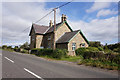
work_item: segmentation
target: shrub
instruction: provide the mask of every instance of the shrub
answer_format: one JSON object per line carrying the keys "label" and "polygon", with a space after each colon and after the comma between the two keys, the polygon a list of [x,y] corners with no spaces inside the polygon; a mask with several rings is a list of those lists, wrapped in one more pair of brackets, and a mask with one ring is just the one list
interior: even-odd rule
{"label": "shrub", "polygon": [[104,56],[103,52],[99,51],[86,51],[83,56],[84,59],[89,59],[91,58],[95,59],[99,59],[104,58]]}
{"label": "shrub", "polygon": [[83,55],[86,50],[86,48],[79,48],[75,50],[77,56],[78,55],[82,55],[83,57]]}
{"label": "shrub", "polygon": [[14,51],[19,52],[20,52],[20,48],[14,48]]}
{"label": "shrub", "polygon": [[12,46],[8,46],[7,49],[12,49]]}
{"label": "shrub", "polygon": [[46,56],[58,59],[62,59],[60,58],[65,57],[67,56],[67,52],[69,52],[65,49],[57,49],[55,50],[47,48],[45,49],[38,49],[34,48],[36,49],[31,50],[31,54],[34,54],[38,56]]}
{"label": "shrub", "polygon": [[23,53],[28,53],[28,51],[24,49],[20,52]]}
{"label": "shrub", "polygon": [[7,49],[7,45],[3,45],[2,48],[3,49]]}
{"label": "shrub", "polygon": [[104,49],[102,47],[98,47],[99,51],[103,51]]}
{"label": "shrub", "polygon": [[37,54],[39,49],[37,48],[35,48],[31,50],[30,54]]}
{"label": "shrub", "polygon": [[85,53],[91,51],[89,52],[94,51],[99,51],[99,49],[95,47],[89,47],[85,48],[79,48],[75,50],[77,56],[78,55],[82,55],[82,57]]}

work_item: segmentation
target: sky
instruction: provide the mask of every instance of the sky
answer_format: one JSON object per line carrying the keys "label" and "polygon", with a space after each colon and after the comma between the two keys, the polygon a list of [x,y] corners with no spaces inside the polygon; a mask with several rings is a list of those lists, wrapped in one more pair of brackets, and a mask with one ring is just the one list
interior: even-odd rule
{"label": "sky", "polygon": [[[88,40],[89,41],[99,41],[103,44],[107,43],[110,44],[117,43],[118,41],[118,3],[116,2],[97,2],[93,1],[95,2],[73,2],[69,4],[58,9],[57,10],[57,14],[56,19],[58,24],[61,20],[61,15],[64,14],[67,16],[67,21],[73,30],[77,30],[80,29]],[[54,8],[63,4],[67,2],[3,2],[2,5],[2,31],[0,29],[0,31],[2,34],[2,35],[0,34],[2,37],[2,43],[0,43],[0,45],[10,45],[14,46],[16,45],[20,45],[26,42],[26,41],[29,42],[30,40],[29,34],[31,27],[32,23],[33,23],[38,20],[53,9]],[[39,22],[36,24],[43,25],[49,25],[50,20],[54,21],[53,17],[54,14],[52,13]],[[26,29],[27,28],[29,29]],[[26,31],[23,31],[24,30]]]}

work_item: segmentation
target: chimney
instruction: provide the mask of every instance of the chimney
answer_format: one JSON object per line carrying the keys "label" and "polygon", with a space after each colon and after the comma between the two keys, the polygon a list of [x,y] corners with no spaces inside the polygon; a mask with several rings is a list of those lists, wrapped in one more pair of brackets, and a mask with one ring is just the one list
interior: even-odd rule
{"label": "chimney", "polygon": [[66,15],[62,14],[61,21],[62,22],[66,21],[67,20]]}
{"label": "chimney", "polygon": [[52,27],[53,25],[52,20],[50,20],[49,27]]}

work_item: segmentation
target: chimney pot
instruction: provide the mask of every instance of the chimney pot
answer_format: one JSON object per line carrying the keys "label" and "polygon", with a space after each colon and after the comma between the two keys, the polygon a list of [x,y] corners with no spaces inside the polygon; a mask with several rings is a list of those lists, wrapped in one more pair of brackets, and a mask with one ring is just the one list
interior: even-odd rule
{"label": "chimney pot", "polygon": [[52,27],[53,25],[52,20],[50,20],[49,27]]}
{"label": "chimney pot", "polygon": [[66,21],[67,17],[66,19],[66,15],[62,14],[61,21],[62,22]]}

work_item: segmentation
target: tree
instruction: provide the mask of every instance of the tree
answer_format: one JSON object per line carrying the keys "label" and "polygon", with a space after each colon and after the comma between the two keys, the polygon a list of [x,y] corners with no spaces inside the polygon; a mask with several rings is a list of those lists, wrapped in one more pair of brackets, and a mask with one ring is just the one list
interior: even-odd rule
{"label": "tree", "polygon": [[7,49],[12,49],[12,46],[8,46]]}
{"label": "tree", "polygon": [[108,50],[107,43],[106,43],[104,47],[105,50]]}
{"label": "tree", "polygon": [[28,42],[25,42],[24,44],[20,46],[20,48],[27,49],[29,46]]}
{"label": "tree", "polygon": [[18,46],[13,47],[16,48],[18,48]]}
{"label": "tree", "polygon": [[102,47],[102,44],[98,41],[90,41],[90,42],[89,46],[92,47]]}
{"label": "tree", "polygon": [[3,49],[7,49],[7,45],[3,45],[2,48]]}
{"label": "tree", "polygon": [[28,50],[29,53],[30,47],[30,46],[28,42],[25,42],[24,44],[19,47],[22,48],[26,50]]}

